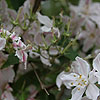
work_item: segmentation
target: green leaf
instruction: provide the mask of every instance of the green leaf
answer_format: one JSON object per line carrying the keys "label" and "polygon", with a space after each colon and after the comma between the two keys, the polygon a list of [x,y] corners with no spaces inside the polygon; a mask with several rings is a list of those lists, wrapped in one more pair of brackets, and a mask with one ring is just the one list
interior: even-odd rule
{"label": "green leaf", "polygon": [[14,53],[9,55],[7,60],[3,65],[1,68],[5,68],[11,66],[9,65],[14,65],[19,63],[19,59],[16,57]]}
{"label": "green leaf", "polygon": [[57,1],[56,3],[54,0],[47,0],[49,1],[44,1],[41,3],[41,7],[42,13],[48,16],[53,16],[58,15],[61,11],[61,6],[60,2]]}
{"label": "green leaf", "polygon": [[11,0],[6,0],[7,3],[9,8],[13,9],[13,5],[11,4]]}
{"label": "green leaf", "polygon": [[14,8],[12,9],[18,10],[20,6],[22,6],[25,0],[6,0],[8,4],[9,9],[10,8]]}

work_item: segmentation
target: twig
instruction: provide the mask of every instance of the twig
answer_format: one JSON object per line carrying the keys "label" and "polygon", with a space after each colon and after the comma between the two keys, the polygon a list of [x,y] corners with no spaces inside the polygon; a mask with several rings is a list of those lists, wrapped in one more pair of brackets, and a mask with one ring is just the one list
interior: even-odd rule
{"label": "twig", "polygon": [[39,76],[34,68],[34,66],[32,62],[31,65],[33,68],[33,70],[40,84],[42,89],[47,93],[48,96],[49,94],[49,93],[44,86],[44,85],[40,79]]}

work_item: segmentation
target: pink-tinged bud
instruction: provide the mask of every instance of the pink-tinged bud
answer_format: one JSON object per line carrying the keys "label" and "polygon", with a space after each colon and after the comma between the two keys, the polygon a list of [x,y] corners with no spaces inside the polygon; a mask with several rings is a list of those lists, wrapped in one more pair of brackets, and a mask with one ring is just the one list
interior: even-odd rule
{"label": "pink-tinged bud", "polygon": [[11,38],[13,41],[16,37],[16,35],[12,35]]}

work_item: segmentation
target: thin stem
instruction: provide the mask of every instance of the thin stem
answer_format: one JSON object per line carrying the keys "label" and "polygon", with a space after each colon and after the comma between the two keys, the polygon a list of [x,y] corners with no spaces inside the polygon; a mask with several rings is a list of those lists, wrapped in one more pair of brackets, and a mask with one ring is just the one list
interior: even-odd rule
{"label": "thin stem", "polygon": [[42,89],[47,93],[48,96],[49,94],[49,93],[44,86],[44,85],[40,79],[38,74],[34,68],[34,66],[32,62],[31,65],[33,68],[35,74],[40,84]]}
{"label": "thin stem", "polygon": [[70,41],[68,45],[65,47],[61,53],[62,54],[66,53],[64,52],[66,51],[76,42],[77,38],[79,35],[79,33],[75,38],[74,40]]}
{"label": "thin stem", "polygon": [[84,58],[86,60],[91,59],[95,57],[96,56],[91,54],[87,56]]}

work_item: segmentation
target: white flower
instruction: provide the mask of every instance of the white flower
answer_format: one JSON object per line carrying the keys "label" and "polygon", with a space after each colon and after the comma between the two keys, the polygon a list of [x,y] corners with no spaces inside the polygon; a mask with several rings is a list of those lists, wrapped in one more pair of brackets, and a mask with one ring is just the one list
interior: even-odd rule
{"label": "white flower", "polygon": [[98,72],[95,72],[95,74],[98,79],[98,84],[100,84],[100,52],[93,61],[93,68]]}
{"label": "white flower", "polygon": [[31,10],[34,6],[34,0],[26,0],[23,5],[23,6],[20,7],[18,11],[19,17],[18,19],[21,25],[24,20],[26,18],[23,16],[27,15],[30,16],[30,12]]}
{"label": "white flower", "polygon": [[86,30],[82,30],[80,33],[79,38],[81,41],[83,39],[84,40],[83,43],[83,51],[86,52],[90,49],[95,45],[98,47],[100,43],[100,38],[99,40],[100,36],[100,29],[96,28],[93,22],[91,21],[87,21],[86,26],[85,25]]}
{"label": "white flower", "polygon": [[92,0],[80,0],[79,5],[77,6],[70,5],[70,8],[71,12],[75,14],[84,18],[85,18],[86,23],[88,21],[92,21],[95,22],[100,28],[100,22],[99,24],[100,20],[99,18],[100,16],[100,3],[93,3]]}
{"label": "white flower", "polygon": [[41,53],[40,58],[42,63],[48,66],[51,66],[52,65],[50,61],[50,56],[49,56],[47,51],[46,50],[42,50],[41,48]]}
{"label": "white flower", "polygon": [[27,57],[28,59],[27,49],[31,49],[27,47],[29,47],[30,46],[26,46],[21,40],[21,37],[16,36],[15,32],[12,32],[14,33],[10,35],[10,39],[11,38],[13,42],[13,46],[16,51],[15,57],[16,55],[21,61],[22,62],[24,63],[25,67],[26,70],[27,66]]}
{"label": "white flower", "polygon": [[[90,99],[95,100],[96,100],[99,94],[99,89],[94,83],[98,82],[97,81],[97,79],[94,75],[95,71],[94,73],[94,69],[93,71],[90,71],[90,67],[88,63],[86,61],[79,57],[76,57],[76,61],[73,62],[71,66],[72,68],[72,72],[68,73],[65,72],[60,75],[60,81],[61,82],[57,81],[57,86],[60,87],[62,83],[63,84],[67,87],[67,88],[75,86],[75,87],[72,91],[72,96],[71,100],[81,100],[84,93],[85,92],[87,97]],[[59,79],[59,76],[58,77]]]}
{"label": "white flower", "polygon": [[33,47],[32,50],[29,51],[30,58],[31,56],[33,58],[40,57],[41,62],[46,65],[49,66],[51,66],[50,59],[50,58],[47,51],[46,50],[40,49],[40,52],[42,53],[35,52],[37,48],[38,50],[38,47]]}
{"label": "white flower", "polygon": [[52,32],[52,29],[55,34],[57,33],[58,39],[60,37],[60,33],[58,28],[53,27],[53,21],[49,19],[49,17],[41,15],[38,11],[37,13],[37,17],[40,23],[44,25],[44,26],[41,27],[41,30],[44,32]]}
{"label": "white flower", "polygon": [[23,62],[25,66],[25,70],[27,67],[27,60],[28,56],[27,51],[28,46],[26,46],[23,42],[19,40],[17,45],[17,42],[15,45],[17,46],[15,47],[16,49],[15,48],[16,52],[15,56],[17,56],[21,61],[22,62]]}
{"label": "white flower", "polygon": [[14,14],[13,12],[12,16],[8,16],[12,14],[10,13],[15,10],[13,10],[9,9],[7,5],[6,0],[0,0],[0,14],[1,22],[3,26],[3,28],[8,29],[6,30],[10,30],[14,27],[13,26],[11,23],[11,18]]}
{"label": "white flower", "polygon": [[[40,59],[43,64],[47,65],[47,66],[51,66],[52,64],[51,63],[50,60],[52,60],[52,57],[51,56],[56,56],[58,54],[58,50],[57,50],[59,47],[54,47],[54,46],[52,46],[49,48],[49,51],[47,51],[43,49],[42,48],[40,49],[40,53],[37,52],[38,48],[37,46],[34,46],[32,49],[32,50],[29,51],[29,55],[30,55],[30,57],[32,57],[32,58],[40,57]],[[59,60],[58,59],[55,59],[55,64],[56,62],[59,63]],[[50,56],[50,55],[52,55]]]}

